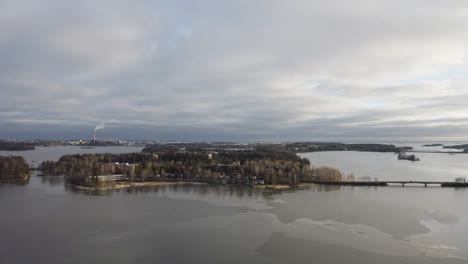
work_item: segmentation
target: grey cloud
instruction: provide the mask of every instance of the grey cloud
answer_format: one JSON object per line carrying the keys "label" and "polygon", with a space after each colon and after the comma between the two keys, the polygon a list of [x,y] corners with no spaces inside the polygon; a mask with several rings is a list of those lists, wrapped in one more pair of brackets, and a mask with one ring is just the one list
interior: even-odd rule
{"label": "grey cloud", "polygon": [[468,96],[467,79],[468,7],[464,1],[373,1],[369,0],[351,1],[338,0],[328,1],[217,1],[213,0],[193,1],[132,1],[128,0],[108,1],[0,1],[0,138],[15,135],[35,137],[39,130],[42,137],[61,137],[60,131],[69,136],[82,137],[98,122],[104,121],[112,127],[101,132],[116,138],[137,138],[160,139],[176,137],[180,140],[270,140],[307,140],[333,138],[395,138],[420,136],[438,138],[462,137],[467,131],[468,108],[463,104]]}

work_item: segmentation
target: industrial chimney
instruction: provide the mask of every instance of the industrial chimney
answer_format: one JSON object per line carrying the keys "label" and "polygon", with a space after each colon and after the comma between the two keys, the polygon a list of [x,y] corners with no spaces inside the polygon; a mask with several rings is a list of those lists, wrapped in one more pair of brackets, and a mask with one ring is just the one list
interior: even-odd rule
{"label": "industrial chimney", "polygon": [[104,129],[105,127],[104,123],[102,122],[94,128],[94,131],[93,142],[96,142],[96,131],[100,129]]}

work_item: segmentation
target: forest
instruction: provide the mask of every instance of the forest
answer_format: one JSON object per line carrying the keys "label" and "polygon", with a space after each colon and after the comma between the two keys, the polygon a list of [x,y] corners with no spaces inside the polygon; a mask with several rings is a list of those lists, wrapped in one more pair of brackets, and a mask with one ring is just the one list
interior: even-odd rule
{"label": "forest", "polygon": [[358,151],[381,152],[399,152],[408,151],[414,149],[411,147],[396,147],[395,145],[387,144],[372,144],[356,143],[352,144],[336,143],[312,142],[298,142],[285,145],[284,147],[288,150],[296,152],[307,152],[330,151]]}
{"label": "forest", "polygon": [[24,181],[28,179],[29,171],[29,166],[23,158],[19,156],[0,156],[0,182],[14,182],[18,181],[19,182]]}
{"label": "forest", "polygon": [[35,145],[32,143],[23,142],[7,141],[0,141],[0,150],[7,151],[18,151],[29,150],[33,150],[35,149]]}
{"label": "forest", "polygon": [[76,185],[92,185],[98,183],[96,175],[125,175],[129,182],[138,182],[172,180],[186,180],[228,184],[282,184],[295,185],[302,181],[322,180],[337,181],[350,179],[350,175],[345,177],[339,170],[325,167],[315,168],[310,166],[309,160],[301,158],[292,152],[282,151],[274,151],[260,148],[252,151],[223,151],[211,153],[193,152],[165,152],[161,153],[151,152],[120,154],[100,154],[66,155],[56,162],[50,161],[43,162],[40,167],[44,175],[65,175],[69,183]]}

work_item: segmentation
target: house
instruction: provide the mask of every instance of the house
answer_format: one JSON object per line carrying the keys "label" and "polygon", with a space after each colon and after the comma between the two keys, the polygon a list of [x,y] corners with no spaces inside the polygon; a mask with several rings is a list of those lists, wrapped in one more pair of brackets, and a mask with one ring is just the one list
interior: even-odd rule
{"label": "house", "polygon": [[[105,182],[112,181],[122,181],[128,179],[122,174],[118,174],[114,175],[99,175],[96,177],[100,180],[99,181]],[[95,176],[89,176],[90,179],[94,177]]]}

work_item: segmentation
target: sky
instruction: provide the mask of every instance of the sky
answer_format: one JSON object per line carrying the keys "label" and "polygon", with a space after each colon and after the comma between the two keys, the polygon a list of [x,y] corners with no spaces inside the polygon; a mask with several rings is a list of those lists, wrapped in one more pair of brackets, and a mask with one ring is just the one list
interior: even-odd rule
{"label": "sky", "polygon": [[466,0],[353,0],[287,0],[196,0],[79,0],[0,0],[0,139],[91,139],[96,125],[104,124],[106,128],[96,131],[97,139],[131,139],[191,141],[236,141],[453,140],[468,140],[468,4]]}

